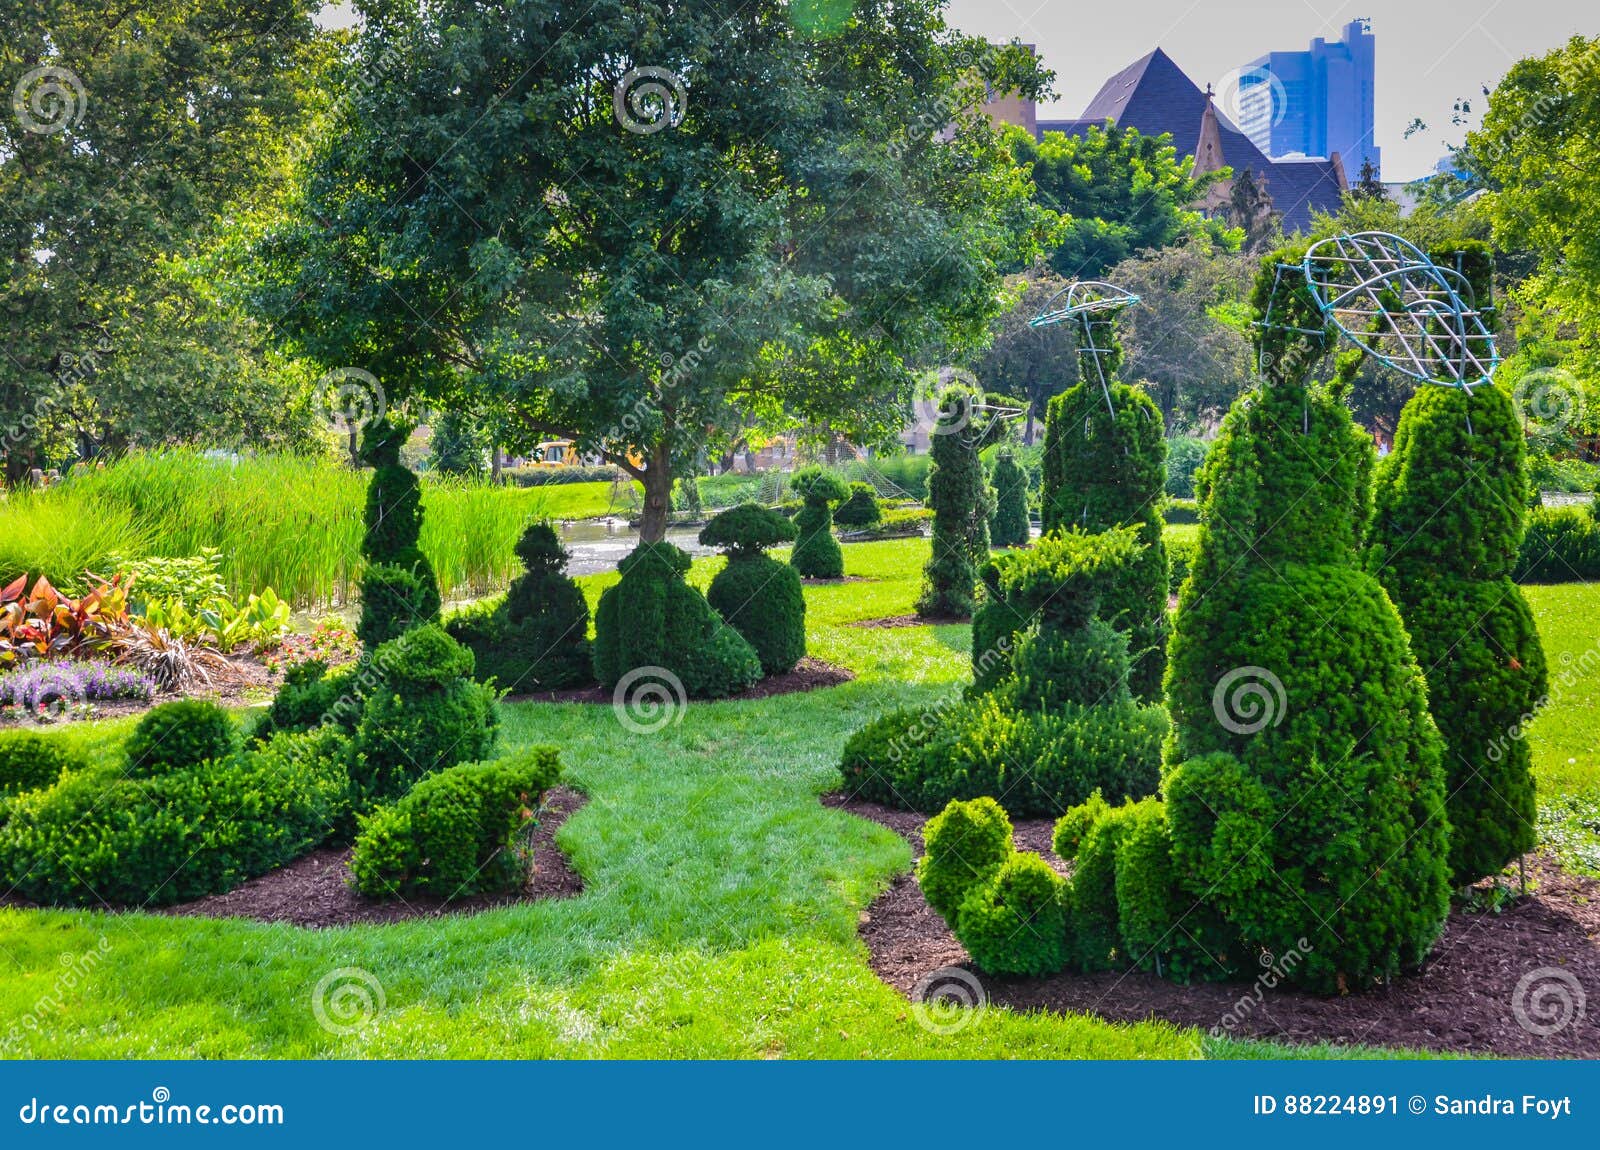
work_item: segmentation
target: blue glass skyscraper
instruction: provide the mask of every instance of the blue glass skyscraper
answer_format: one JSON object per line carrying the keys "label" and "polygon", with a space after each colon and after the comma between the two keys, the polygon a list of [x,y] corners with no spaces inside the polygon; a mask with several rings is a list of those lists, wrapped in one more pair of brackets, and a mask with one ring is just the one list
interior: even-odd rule
{"label": "blue glass skyscraper", "polygon": [[1294,154],[1331,158],[1337,152],[1350,182],[1355,183],[1366,160],[1378,171],[1381,153],[1374,141],[1375,93],[1375,42],[1368,20],[1358,19],[1346,25],[1338,42],[1316,37],[1306,51],[1269,53],[1244,66],[1239,81],[1238,104],[1241,130],[1265,153],[1274,158]]}

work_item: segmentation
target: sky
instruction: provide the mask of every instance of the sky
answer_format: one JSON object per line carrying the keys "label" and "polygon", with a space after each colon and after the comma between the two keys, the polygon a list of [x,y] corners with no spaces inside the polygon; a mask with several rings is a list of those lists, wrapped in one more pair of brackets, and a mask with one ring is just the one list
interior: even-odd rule
{"label": "sky", "polygon": [[[994,40],[1018,39],[1036,45],[1045,64],[1056,72],[1056,102],[1039,106],[1040,118],[1072,118],[1080,114],[1106,77],[1159,46],[1201,87],[1211,81],[1222,91],[1228,75],[1267,51],[1302,51],[1315,36],[1336,40],[1349,21],[1370,16],[1376,43],[1376,141],[1382,150],[1384,180],[1399,181],[1428,175],[1451,143],[1459,144],[1465,129],[1450,124],[1454,100],[1468,97],[1474,117],[1482,111],[1482,86],[1493,87],[1516,60],[1557,48],[1574,34],[1600,35],[1600,8],[1590,0],[1391,0],[1386,4],[1321,0],[1122,0],[1112,3],[1072,3],[1067,0],[950,0],[948,20],[965,31]],[[1406,126],[1420,117],[1430,129],[1405,139]]]}

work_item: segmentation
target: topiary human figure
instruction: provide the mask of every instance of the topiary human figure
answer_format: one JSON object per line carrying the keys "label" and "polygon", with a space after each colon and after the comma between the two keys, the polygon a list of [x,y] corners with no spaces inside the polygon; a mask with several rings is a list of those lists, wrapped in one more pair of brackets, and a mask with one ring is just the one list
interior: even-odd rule
{"label": "topiary human figure", "polygon": [[452,618],[446,625],[447,632],[472,650],[476,661],[475,676],[484,683],[493,679],[501,690],[524,692],[559,689],[593,682],[593,658],[588,638],[589,610],[582,592],[565,570],[569,557],[552,525],[541,522],[528,526],[515,548],[526,570],[512,582],[505,599],[488,613],[469,613]]}
{"label": "topiary human figure", "polygon": [[606,689],[614,689],[633,671],[663,672],[676,680],[687,697],[710,698],[741,692],[761,677],[761,662],[755,650],[739,633],[725,623],[700,592],[684,581],[691,564],[690,556],[669,543],[643,544],[619,562],[620,581],[603,593],[596,611],[595,672]]}
{"label": "topiary human figure", "polygon": [[360,812],[404,794],[418,779],[461,762],[491,759],[497,739],[498,713],[493,691],[473,681],[474,656],[436,624],[411,629],[377,649],[371,663],[381,681],[366,694],[355,737],[355,759],[350,771],[354,809]]}
{"label": "topiary human figure", "polygon": [[977,567],[987,560],[989,548],[988,525],[991,497],[979,456],[979,429],[972,426],[978,397],[966,388],[949,388],[942,394],[930,450],[932,463],[928,476],[929,505],[933,511],[931,552],[924,571],[923,588],[916,604],[916,614],[929,618],[964,618],[972,614]]}
{"label": "topiary human figure", "polygon": [[880,523],[883,517],[877,494],[871,485],[863,482],[850,483],[849,496],[834,513],[834,521],[842,527],[861,529],[873,527]]}
{"label": "topiary human figure", "polygon": [[366,426],[362,446],[362,459],[374,469],[367,489],[362,553],[368,564],[361,579],[362,614],[356,632],[369,651],[415,626],[438,622],[441,600],[435,573],[418,545],[423,517],[419,480],[400,460],[400,451],[408,431],[381,418]]}
{"label": "topiary human figure", "polygon": [[1043,458],[1042,524],[1046,532],[1074,526],[1092,532],[1127,526],[1136,528],[1143,549],[1117,584],[1106,589],[1102,615],[1128,634],[1133,658],[1132,686],[1136,697],[1149,701],[1160,699],[1167,640],[1168,569],[1160,507],[1164,491],[1166,443],[1160,410],[1143,390],[1112,380],[1110,409],[1096,376],[1094,381],[1077,384],[1049,401]]}
{"label": "topiary human figure", "polygon": [[843,577],[843,552],[832,533],[833,517],[830,505],[847,497],[849,490],[844,481],[834,473],[815,466],[798,469],[791,478],[791,487],[805,502],[793,519],[798,533],[789,563],[805,578],[834,579]]}
{"label": "topiary human figure", "polygon": [[701,544],[725,549],[727,564],[714,578],[706,594],[710,605],[754,647],[766,676],[790,671],[806,653],[805,602],[800,578],[795,569],[766,555],[764,549],[795,538],[797,529],[788,518],[753,503],[743,504],[714,516],[698,535]]}
{"label": "topiary human figure", "polygon": [[994,511],[989,522],[990,543],[996,547],[1013,547],[1026,545],[1030,537],[1030,521],[1028,511],[1028,486],[1027,473],[1018,465],[1011,451],[1001,450],[997,456],[993,474],[992,485],[995,495]]}
{"label": "topiary human figure", "polygon": [[[1369,561],[1405,619],[1413,651],[1427,679],[1430,709],[1446,744],[1444,767],[1451,834],[1449,857],[1452,883],[1460,887],[1495,873],[1535,844],[1535,796],[1527,740],[1508,737],[1546,692],[1548,668],[1529,607],[1511,578],[1525,528],[1526,451],[1523,431],[1510,396],[1495,386],[1460,389],[1424,385],[1404,406],[1392,453],[1378,464]],[[1488,267],[1483,265],[1479,299],[1487,298]]]}
{"label": "topiary human figure", "polygon": [[1172,850],[1191,892],[1252,945],[1277,955],[1310,950],[1288,977],[1318,990],[1358,989],[1420,962],[1436,940],[1448,909],[1447,835],[1440,739],[1427,709],[1426,688],[1391,601],[1360,561],[1370,505],[1371,446],[1334,389],[1309,387],[1304,380],[1332,339],[1302,277],[1278,269],[1299,264],[1302,251],[1286,251],[1265,259],[1252,298],[1265,325],[1253,329],[1266,384],[1233,405],[1199,478],[1202,526],[1191,578],[1182,589],[1165,682],[1172,723],[1163,782]]}

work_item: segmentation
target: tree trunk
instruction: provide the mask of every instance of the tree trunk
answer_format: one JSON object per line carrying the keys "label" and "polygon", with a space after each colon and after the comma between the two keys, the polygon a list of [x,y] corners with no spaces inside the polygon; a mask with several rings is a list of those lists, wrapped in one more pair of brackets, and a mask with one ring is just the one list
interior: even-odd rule
{"label": "tree trunk", "polygon": [[672,481],[669,450],[663,445],[657,445],[652,451],[642,482],[644,487],[644,502],[640,524],[640,537],[643,544],[660,542],[665,539]]}
{"label": "tree trunk", "polygon": [[502,448],[497,441],[491,448],[491,484],[496,485],[500,484],[504,457]]}

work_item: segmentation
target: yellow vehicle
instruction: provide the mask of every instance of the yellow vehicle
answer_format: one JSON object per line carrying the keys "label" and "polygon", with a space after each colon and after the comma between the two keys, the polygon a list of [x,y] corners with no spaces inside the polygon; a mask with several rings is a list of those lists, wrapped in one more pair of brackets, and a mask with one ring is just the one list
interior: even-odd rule
{"label": "yellow vehicle", "polygon": [[581,465],[581,460],[571,439],[557,439],[541,442],[535,446],[530,463],[533,468],[547,469],[577,466]]}

